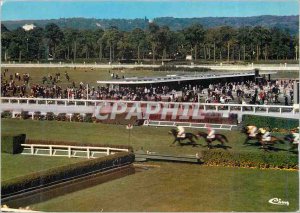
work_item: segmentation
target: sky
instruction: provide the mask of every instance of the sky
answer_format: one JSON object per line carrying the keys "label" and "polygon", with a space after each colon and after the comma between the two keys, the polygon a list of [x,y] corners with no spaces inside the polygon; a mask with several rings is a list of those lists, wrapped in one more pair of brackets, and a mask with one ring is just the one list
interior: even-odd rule
{"label": "sky", "polygon": [[151,1],[147,0],[119,1],[71,1],[27,1],[5,0],[2,5],[1,10],[1,20],[23,20],[52,19],[78,17],[106,19],[117,18],[131,19],[138,18],[142,18],[146,17],[150,19],[157,17],[175,17],[180,18],[203,17],[242,17],[262,15],[299,15],[299,4],[298,0],[278,0],[274,1],[268,0],[261,1],[257,0],[247,1],[248,0],[218,1],[209,0],[205,1],[186,0],[184,1],[173,0]]}

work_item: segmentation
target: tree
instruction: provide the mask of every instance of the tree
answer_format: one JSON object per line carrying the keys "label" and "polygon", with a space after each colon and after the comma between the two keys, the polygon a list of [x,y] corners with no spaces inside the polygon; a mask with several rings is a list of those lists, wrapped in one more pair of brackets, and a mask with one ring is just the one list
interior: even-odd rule
{"label": "tree", "polygon": [[55,59],[55,54],[57,45],[63,40],[64,35],[62,31],[60,29],[56,24],[51,23],[45,26],[45,36],[48,40],[48,42],[49,52],[52,53],[53,58]]}
{"label": "tree", "polygon": [[189,27],[184,30],[185,37],[189,44],[190,44],[191,50],[191,55],[194,49],[194,59],[197,60],[197,48],[201,42],[202,44],[204,40],[204,30],[202,25],[196,24]]}
{"label": "tree", "polygon": [[158,46],[159,40],[158,34],[159,30],[159,26],[158,25],[154,23],[150,23],[149,26],[147,39],[149,42],[151,47],[152,53],[151,51],[153,64],[155,63],[156,51]]}
{"label": "tree", "polygon": [[238,29],[237,36],[238,43],[240,47],[240,50],[242,47],[243,51],[243,58],[244,62],[246,60],[246,56],[250,56],[249,51],[247,54],[247,50],[250,50],[250,46],[252,42],[252,38],[251,34],[252,28],[248,26],[244,27],[242,27]]}
{"label": "tree", "polygon": [[114,51],[120,36],[120,33],[116,27],[110,27],[109,29],[105,31],[102,37],[102,39],[105,43],[107,47],[109,47],[109,60],[111,63],[114,59]]}
{"label": "tree", "polygon": [[136,54],[134,54],[138,61],[140,64],[141,52],[143,56],[147,47],[147,43],[146,36],[145,32],[141,29],[139,28],[137,28],[130,32],[128,40],[130,46],[135,52],[136,50]]}

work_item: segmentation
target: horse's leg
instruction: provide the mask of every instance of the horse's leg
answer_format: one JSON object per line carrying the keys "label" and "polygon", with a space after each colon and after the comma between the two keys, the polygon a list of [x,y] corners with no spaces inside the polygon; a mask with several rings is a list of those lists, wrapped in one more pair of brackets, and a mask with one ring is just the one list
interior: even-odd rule
{"label": "horse's leg", "polygon": [[176,137],[170,146],[171,146],[177,141]]}
{"label": "horse's leg", "polygon": [[247,144],[250,139],[250,137],[248,135],[243,144],[245,144],[243,145]]}
{"label": "horse's leg", "polygon": [[196,142],[194,141],[192,137],[189,137],[190,142],[193,146],[194,148],[196,146]]}

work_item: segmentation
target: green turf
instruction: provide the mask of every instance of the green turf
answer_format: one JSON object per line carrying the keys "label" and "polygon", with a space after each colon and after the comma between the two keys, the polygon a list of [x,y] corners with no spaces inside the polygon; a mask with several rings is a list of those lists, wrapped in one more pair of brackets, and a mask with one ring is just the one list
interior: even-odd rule
{"label": "green turf", "polygon": [[[168,72],[162,71],[141,70],[131,69],[102,69],[80,68],[75,68],[77,69],[71,68],[8,68],[9,71],[7,72],[5,77],[3,77],[3,80],[9,80],[9,75],[19,72],[21,76],[25,73],[29,73],[31,80],[30,78],[29,84],[42,84],[42,80],[43,76],[48,77],[49,73],[53,78],[57,72],[61,74],[60,79],[62,80],[56,84],[63,87],[61,88],[65,88],[72,85],[73,80],[78,88],[80,82],[87,84],[91,86],[98,86],[97,80],[110,80],[112,79],[110,75],[112,73],[118,74],[120,78],[124,75],[126,77],[133,77],[156,76],[163,76],[169,74]],[[68,82],[65,77],[65,72],[67,72],[70,77],[70,81]],[[22,83],[17,80],[16,81],[17,85]],[[48,85],[51,85],[50,81]],[[47,85],[47,83],[44,84]]]}
{"label": "green turf", "polygon": [[[8,68],[9,71],[7,72],[5,77],[3,77],[3,80],[9,80],[9,75],[17,72],[21,74],[29,73],[31,78],[30,84],[42,84],[42,77],[50,75],[55,76],[55,73],[61,73],[60,82],[56,84],[63,87],[61,88],[65,88],[70,85],[71,87],[73,80],[78,88],[80,81],[91,86],[96,86],[100,85],[95,82],[98,80],[111,80],[110,73],[114,73],[119,75],[119,77],[125,76],[126,77],[134,77],[157,76],[164,76],[170,74],[178,73],[179,72],[156,71],[149,70],[129,69],[122,69],[124,68],[116,69],[103,69],[97,68],[93,69],[89,68],[64,68]],[[299,72],[295,71],[278,71],[278,73],[272,76],[273,79],[280,78],[299,78]],[[70,81],[68,82],[65,77],[65,72],[69,72],[68,73],[70,77]],[[18,84],[22,84],[22,82],[15,81]],[[227,70],[223,72],[228,72]],[[49,85],[51,85],[49,81]]]}
{"label": "green turf", "polygon": [[[75,211],[130,211],[134,212],[148,211],[152,212],[157,211],[163,212],[168,211],[176,212],[177,211],[240,211],[294,211],[298,209],[298,183],[297,172],[270,170],[247,169],[212,167],[184,164],[156,163],[161,167],[155,168],[116,180],[79,191],[37,204],[31,206],[31,209],[45,211],[66,211],[70,212]],[[267,200],[276,197],[289,202],[289,206],[280,206],[269,204]]]}
{"label": "green turf", "polygon": [[[267,170],[211,167],[183,164],[155,163],[161,166],[156,168],[117,180],[86,189],[31,206],[33,209],[45,211],[174,211],[292,211],[297,209],[298,203],[298,173],[289,171]],[[21,120],[13,119],[2,119],[2,133],[26,133],[28,139],[63,140],[92,143],[124,144],[133,146],[135,150],[142,149],[165,154],[194,154],[205,147],[178,146],[170,147],[173,138],[168,133],[170,127],[159,128],[151,127],[134,127],[129,141],[129,133],[125,126],[87,123]],[[229,139],[229,145],[234,150],[249,152],[263,152],[255,146],[242,146],[244,136],[238,131],[222,131]],[[290,206],[277,206],[269,204],[268,200],[275,197],[290,201]],[[38,168],[45,168],[46,162],[44,158],[40,161],[35,157],[31,157]],[[2,165],[14,164],[15,159],[3,157]],[[31,162],[25,161],[19,165],[27,165]],[[21,168],[27,173],[28,167]],[[6,178],[13,177],[8,172]],[[288,148],[285,144],[281,148]],[[51,161],[50,166],[55,166]],[[197,130],[186,130],[196,132]],[[17,156],[20,158],[28,156]],[[203,140],[198,142],[203,144]]]}
{"label": "green turf", "polygon": [[[129,130],[126,129],[126,126],[94,123],[58,122],[60,121],[38,121],[11,119],[2,119],[2,132],[7,133],[26,133],[27,138],[33,139],[56,140],[63,140],[79,142],[106,144],[129,145],[133,146],[134,150],[138,150],[142,148],[146,151],[147,150],[164,154],[195,154],[200,150],[208,148],[202,146],[194,147],[188,146],[190,145],[179,147],[181,146],[170,147],[174,136],[167,134],[171,127],[146,127],[142,126],[134,127],[129,137]],[[217,133],[221,133],[226,135],[229,141],[227,145],[231,147],[231,150],[258,152],[264,152],[256,146],[244,146],[243,144],[245,137],[243,134],[238,131],[217,131]],[[287,144],[277,144],[276,147],[284,150],[279,152],[286,152],[287,155],[292,154],[285,151],[290,148]],[[198,130],[192,129],[186,129],[186,132],[190,132],[197,133]],[[205,145],[204,140],[202,139],[197,142],[200,144]],[[282,138],[283,134],[278,136]],[[202,129],[201,131],[206,131]]]}
{"label": "green turf", "polygon": [[21,155],[21,154],[16,155],[1,153],[1,181],[22,176],[39,171],[41,171],[60,166],[77,162],[84,160],[84,159],[73,158],[59,157],[34,156]]}

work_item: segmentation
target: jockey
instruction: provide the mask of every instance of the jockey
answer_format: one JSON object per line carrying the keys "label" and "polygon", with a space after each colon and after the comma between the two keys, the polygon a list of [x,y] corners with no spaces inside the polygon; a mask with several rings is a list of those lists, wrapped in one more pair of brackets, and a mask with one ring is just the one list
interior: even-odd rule
{"label": "jockey", "polygon": [[292,130],[293,139],[293,143],[295,144],[299,144],[299,127],[297,127],[297,130]]}
{"label": "jockey", "polygon": [[271,141],[271,136],[270,132],[265,129],[266,128],[260,128],[259,131],[260,132],[263,134],[262,139],[262,141]]}
{"label": "jockey", "polygon": [[186,137],[185,136],[185,131],[184,127],[180,126],[177,126],[177,128],[178,132],[177,137],[182,138]]}
{"label": "jockey", "polygon": [[247,125],[247,129],[248,131],[246,132],[250,135],[248,136],[255,137],[257,133],[257,127],[252,125]]}
{"label": "jockey", "polygon": [[210,127],[208,127],[208,134],[207,139],[214,139],[215,137],[215,130]]}

